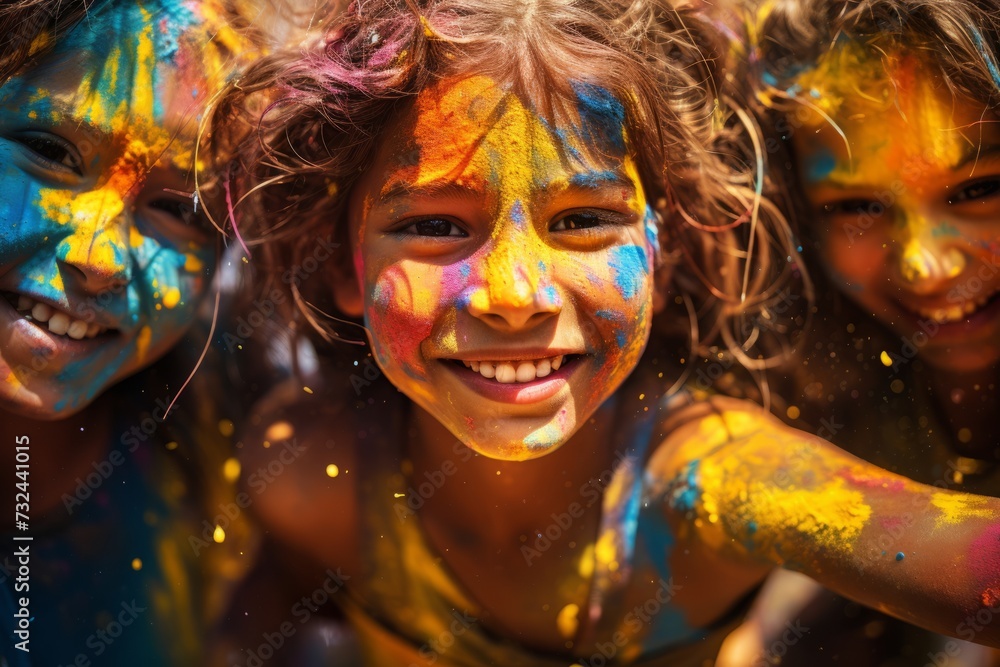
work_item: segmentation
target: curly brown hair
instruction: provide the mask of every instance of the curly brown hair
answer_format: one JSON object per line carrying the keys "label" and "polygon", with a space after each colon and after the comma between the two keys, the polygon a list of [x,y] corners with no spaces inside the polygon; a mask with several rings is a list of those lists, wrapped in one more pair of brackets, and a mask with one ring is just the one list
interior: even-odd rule
{"label": "curly brown hair", "polygon": [[[269,278],[268,291],[309,253],[321,235],[340,242],[340,265],[348,265],[345,211],[350,190],[373,159],[385,127],[424,87],[443,77],[481,73],[506,84],[546,121],[554,124],[575,98],[574,81],[601,87],[624,104],[628,134],[643,184],[663,221],[660,237],[663,255],[688,269],[674,272],[674,286],[703,321],[701,344],[721,337],[748,368],[765,362],[752,348],[770,304],[793,279],[796,251],[781,214],[760,192],[760,149],[747,114],[720,94],[716,36],[693,14],[655,0],[377,0],[353,4],[320,39],[298,51],[275,54],[250,69],[217,105],[211,123],[216,161],[229,158],[229,225],[235,209],[241,233],[255,249],[255,262]],[[295,281],[283,280],[298,308],[287,314],[296,321],[302,317],[334,339],[338,335],[305,303],[311,299]]]}
{"label": "curly brown hair", "polygon": [[1000,41],[1000,3],[995,0],[950,0],[946,2],[923,0],[784,0],[764,5],[750,4],[751,18],[756,25],[753,30],[758,36],[751,48],[750,62],[756,69],[755,81],[779,89],[788,88],[803,70],[813,65],[843,37],[863,45],[875,59],[883,58],[885,51],[897,48],[930,56],[929,61],[938,65],[952,92],[995,107],[1000,95],[1000,69],[997,58]]}

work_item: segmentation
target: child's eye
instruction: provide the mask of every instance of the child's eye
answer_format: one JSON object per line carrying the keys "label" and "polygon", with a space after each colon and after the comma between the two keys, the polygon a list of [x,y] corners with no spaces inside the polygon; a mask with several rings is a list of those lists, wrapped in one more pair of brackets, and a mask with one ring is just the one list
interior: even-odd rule
{"label": "child's eye", "polygon": [[550,226],[550,231],[568,231],[585,229],[589,229],[613,222],[606,217],[592,212],[576,212],[565,215]]}
{"label": "child's eye", "polygon": [[980,180],[967,185],[961,186],[958,192],[948,200],[948,204],[954,204],[980,201],[996,195],[1000,192],[1000,179],[994,178]]}
{"label": "child's eye", "polygon": [[78,175],[82,175],[82,159],[74,146],[63,138],[53,134],[42,132],[22,132],[12,138],[32,151],[42,167],[70,171]]}
{"label": "child's eye", "polygon": [[825,215],[834,216],[854,216],[866,213],[873,215],[877,215],[883,212],[884,208],[881,203],[873,200],[858,198],[852,198],[826,203],[821,206],[822,211]]}
{"label": "child's eye", "polygon": [[416,221],[399,230],[400,232],[419,236],[442,237],[466,237],[469,235],[454,223],[448,220],[435,218]]}

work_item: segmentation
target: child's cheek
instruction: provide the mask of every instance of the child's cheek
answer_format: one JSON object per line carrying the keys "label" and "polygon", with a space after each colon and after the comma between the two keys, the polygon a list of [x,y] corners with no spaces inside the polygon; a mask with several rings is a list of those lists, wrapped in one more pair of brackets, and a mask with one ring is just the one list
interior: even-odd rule
{"label": "child's cheek", "polygon": [[652,252],[646,241],[640,244],[621,245],[567,264],[562,280],[577,286],[576,300],[582,301],[580,311],[582,318],[592,314],[592,319],[583,322],[584,333],[595,350],[599,373],[594,386],[605,386],[609,383],[617,383],[631,372],[644,349],[651,319],[652,281]]}
{"label": "child's cheek", "polygon": [[[373,341],[377,362],[385,369],[399,368],[412,382],[426,382],[427,370],[421,345],[432,336],[436,324],[442,322],[446,313],[454,309],[460,287],[448,278],[449,268],[407,260],[390,265],[378,272],[367,284],[365,319]],[[396,384],[403,378],[390,377]]]}

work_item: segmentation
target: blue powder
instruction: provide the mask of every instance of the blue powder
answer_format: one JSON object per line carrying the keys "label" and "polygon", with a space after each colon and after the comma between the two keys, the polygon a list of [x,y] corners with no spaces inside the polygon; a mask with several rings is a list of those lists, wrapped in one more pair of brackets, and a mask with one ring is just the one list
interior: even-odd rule
{"label": "blue powder", "polygon": [[809,160],[807,166],[807,177],[809,181],[814,183],[822,181],[827,178],[836,166],[836,161],[833,155],[828,150],[824,149]]}
{"label": "blue powder", "polygon": [[595,189],[605,184],[619,182],[620,178],[616,172],[608,170],[602,171],[593,171],[585,173],[579,173],[572,176],[570,182],[572,185],[585,188]]}
{"label": "blue powder", "polygon": [[609,264],[613,271],[618,291],[626,299],[631,299],[638,293],[647,274],[646,255],[643,249],[635,245],[616,247],[610,251],[611,256]]}
{"label": "blue powder", "polygon": [[607,89],[582,82],[572,82],[572,86],[577,96],[579,114],[582,122],[580,136],[589,143],[599,146],[608,146],[617,154],[624,154],[625,148],[623,129],[625,118],[625,109],[621,102]]}
{"label": "blue powder", "polygon": [[903,552],[898,552],[895,557],[896,561],[901,561],[904,559],[905,555]]}

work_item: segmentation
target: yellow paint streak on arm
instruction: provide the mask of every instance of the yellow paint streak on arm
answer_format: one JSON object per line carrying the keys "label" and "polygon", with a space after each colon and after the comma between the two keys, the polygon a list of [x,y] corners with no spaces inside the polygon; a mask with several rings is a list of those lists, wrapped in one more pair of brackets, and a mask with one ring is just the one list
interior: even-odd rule
{"label": "yellow paint streak on arm", "polygon": [[989,507],[990,501],[986,497],[960,493],[935,492],[931,498],[931,504],[940,511],[941,515],[936,518],[935,528],[941,528],[945,526],[958,524],[970,518],[978,518],[993,519],[997,518],[997,512]]}

